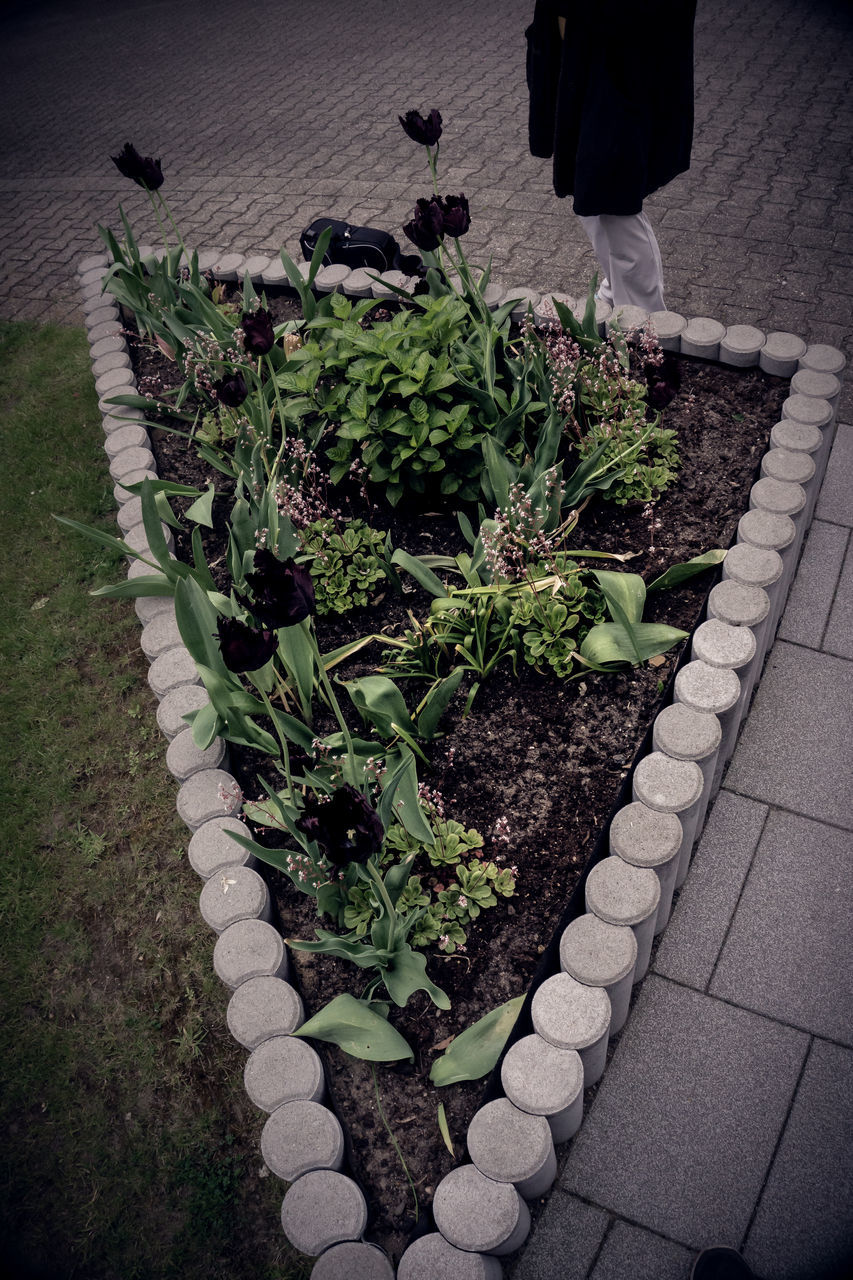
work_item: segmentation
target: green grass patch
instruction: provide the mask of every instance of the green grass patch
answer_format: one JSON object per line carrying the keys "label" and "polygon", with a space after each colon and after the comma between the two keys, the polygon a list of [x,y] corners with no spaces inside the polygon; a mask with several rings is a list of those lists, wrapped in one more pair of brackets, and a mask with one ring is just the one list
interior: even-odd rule
{"label": "green grass patch", "polygon": [[197,913],[200,883],[185,858],[188,834],[175,815],[176,786],[167,771],[132,603],[91,599],[88,591],[125,573],[118,558],[56,524],[52,512],[115,531],[112,493],[85,338],[80,330],[2,323],[0,335],[0,661],[3,673],[4,768],[0,788],[0,977],[3,1077],[0,1104],[0,1225],[7,1264],[59,1277],[296,1280],[310,1271],[286,1246],[278,1218],[283,1185],[262,1170],[258,1143],[263,1117],[245,1098],[241,1077],[245,1057],[224,1026],[227,995],[212,970],[213,937]]}

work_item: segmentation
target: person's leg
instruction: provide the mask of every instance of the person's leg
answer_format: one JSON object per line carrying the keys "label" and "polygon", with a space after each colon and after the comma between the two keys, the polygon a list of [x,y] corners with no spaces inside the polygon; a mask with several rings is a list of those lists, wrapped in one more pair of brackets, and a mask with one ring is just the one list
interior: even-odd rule
{"label": "person's leg", "polygon": [[664,310],[662,262],[657,241],[647,215],[642,213],[624,216],[612,215],[581,216],[580,220],[589,239],[605,277],[600,290],[603,299],[615,306],[634,305],[649,311]]}

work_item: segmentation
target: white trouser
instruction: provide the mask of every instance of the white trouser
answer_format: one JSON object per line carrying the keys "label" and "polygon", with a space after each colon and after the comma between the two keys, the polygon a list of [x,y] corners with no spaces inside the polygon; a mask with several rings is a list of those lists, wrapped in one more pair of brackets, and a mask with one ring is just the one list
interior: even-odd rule
{"label": "white trouser", "polygon": [[624,216],[612,215],[580,216],[580,220],[591,243],[604,277],[598,288],[602,299],[614,306],[635,305],[651,312],[665,310],[661,256],[656,238],[647,216],[642,213]]}

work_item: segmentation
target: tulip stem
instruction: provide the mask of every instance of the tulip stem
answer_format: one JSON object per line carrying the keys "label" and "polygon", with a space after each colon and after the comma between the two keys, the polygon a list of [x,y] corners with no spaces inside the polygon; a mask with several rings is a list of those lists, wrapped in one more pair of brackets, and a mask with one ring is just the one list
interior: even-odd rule
{"label": "tulip stem", "polygon": [[345,741],[353,784],[356,778],[355,769],[355,756],[351,736],[330,681],[313,629],[309,629],[309,633],[313,646],[321,683],[330,707],[334,714]]}
{"label": "tulip stem", "polygon": [[263,688],[257,687],[272,722],[281,747],[289,798],[293,798],[293,787],[290,764],[289,750],[285,736],[280,728],[267,692]]}
{"label": "tulip stem", "polygon": [[182,258],[186,260],[186,264],[189,269],[190,265],[190,257],[187,252],[183,239],[168,205],[158,190],[157,195],[161,205],[164,210],[175,233],[179,246],[181,250]]}
{"label": "tulip stem", "polygon": [[146,187],[146,191],[148,195],[155,217],[157,221],[161,236],[167,256],[170,252],[170,248],[166,231],[154,198],[155,193]]}

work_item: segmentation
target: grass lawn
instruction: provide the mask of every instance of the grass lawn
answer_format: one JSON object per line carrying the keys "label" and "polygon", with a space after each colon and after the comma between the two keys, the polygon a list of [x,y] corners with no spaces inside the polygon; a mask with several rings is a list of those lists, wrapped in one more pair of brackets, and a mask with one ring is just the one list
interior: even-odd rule
{"label": "grass lawn", "polygon": [[3,1076],[0,1091],[0,1223],[9,1274],[58,1277],[297,1280],[310,1272],[287,1248],[278,1217],[284,1185],[263,1173],[258,1142],[263,1118],[244,1095],[241,1078],[245,1054],[231,1039],[224,1024],[227,994],[212,970],[213,936],[197,912],[200,882],[185,858],[189,834],[174,814],[176,786],[167,771],[132,603],[91,600],[89,589],[124,575],[118,559],[55,523],[52,512],[114,530],[112,490],[83,330],[4,323],[0,327],[0,588],[0,652],[6,765],[0,785],[0,964]]}

